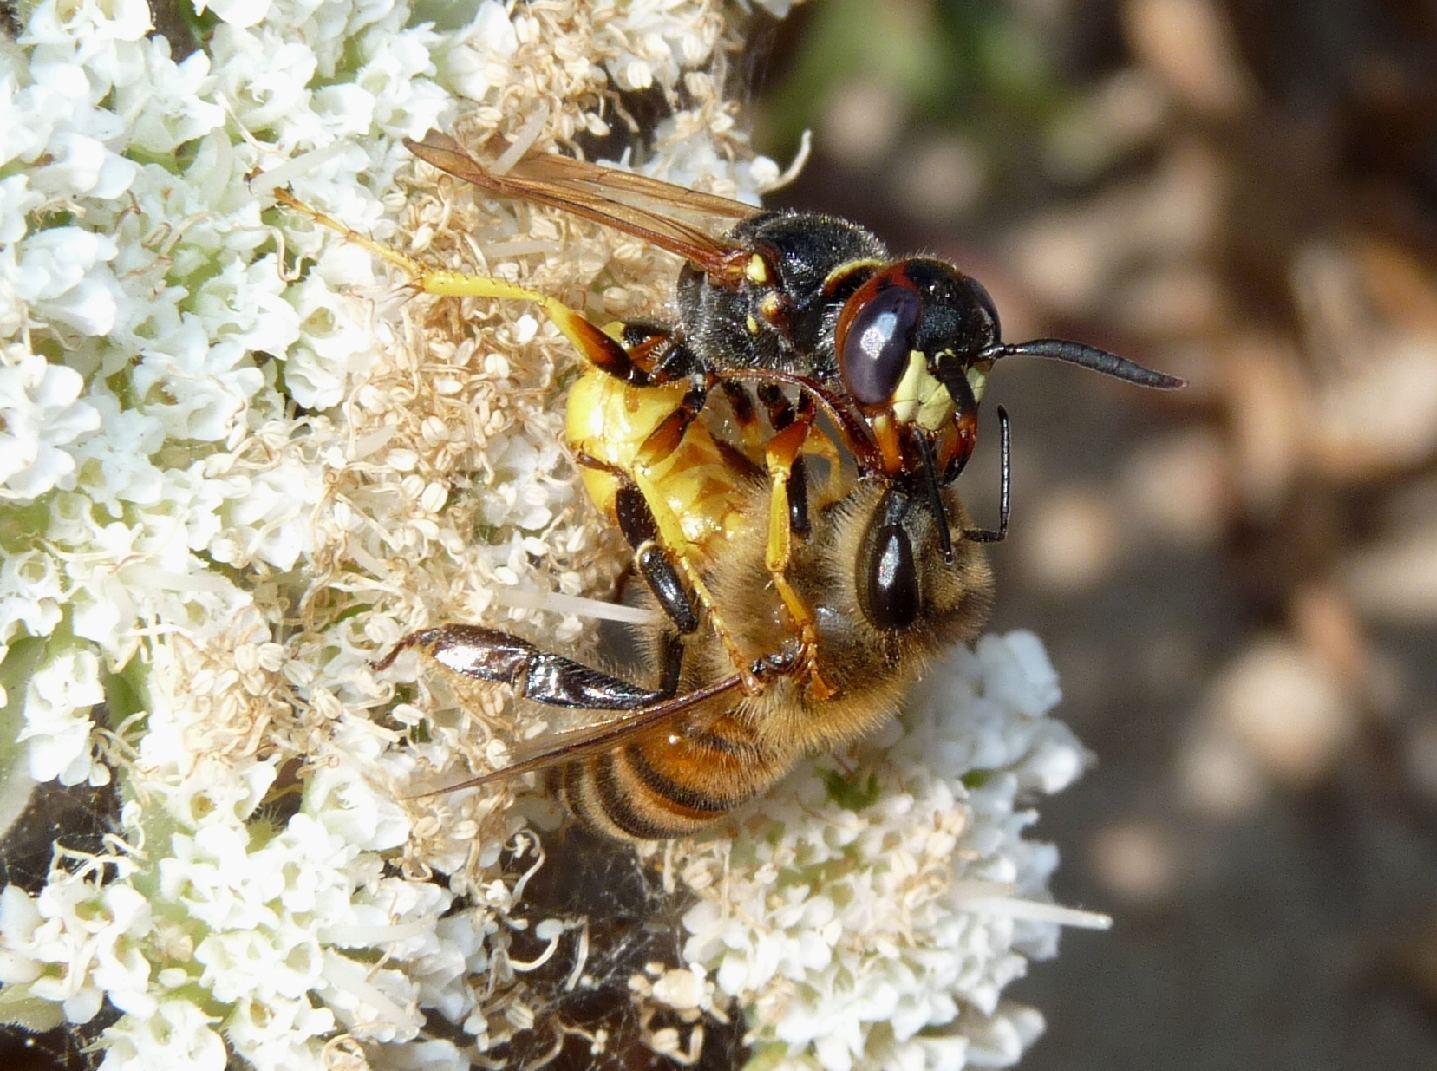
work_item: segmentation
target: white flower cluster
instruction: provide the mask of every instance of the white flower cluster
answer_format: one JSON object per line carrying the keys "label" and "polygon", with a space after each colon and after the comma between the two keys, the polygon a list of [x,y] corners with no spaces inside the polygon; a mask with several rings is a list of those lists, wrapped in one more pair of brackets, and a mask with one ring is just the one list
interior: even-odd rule
{"label": "white flower cluster", "polygon": [[1039,1012],[1001,999],[1004,986],[1024,973],[1027,962],[1054,954],[1059,923],[1103,926],[1105,918],[1048,904],[1046,885],[1058,857],[1052,845],[1023,839],[1037,815],[1023,802],[1062,789],[1081,772],[1087,756],[1066,727],[1045,715],[1058,702],[1057,680],[1038,639],[1027,632],[980,639],[976,653],[959,649],[931,672],[902,717],[855,754],[856,769],[839,772],[827,758],[799,771],[739,821],[737,834],[679,851],[670,863],[700,899],[686,914],[684,955],[714,1004],[733,997],[742,1006],[756,1052],[750,1069],[948,1068],[1011,1066],[1043,1026]]}
{"label": "white flower cluster", "polygon": [[[533,207],[464,208],[414,165],[399,141],[437,126],[512,149],[611,131],[616,89],[658,89],[675,109],[653,134],[652,172],[752,200],[778,173],[771,160],[734,161],[743,139],[710,71],[733,38],[719,0],[661,0],[569,8],[480,1],[436,29],[402,0],[210,2],[159,35],[144,0],[38,0],[15,36],[0,39],[0,839],[38,784],[109,786],[120,812],[103,845],[81,854],[58,826],[53,866],[0,890],[0,1021],[37,1029],[98,1023],[95,1061],[105,1068],[467,1068],[535,1021],[524,983],[583,923],[534,916],[523,896],[545,853],[502,790],[405,806],[401,800],[435,771],[502,761],[515,724],[493,694],[456,698],[426,673],[401,700],[369,663],[408,629],[442,620],[523,620],[540,593],[591,594],[615,574],[618,544],[582,503],[562,448],[561,389],[576,356],[530,309],[399,301],[369,252],[273,207],[270,189],[284,185],[359,230],[438,263],[522,264],[527,282],[606,312],[655,311],[669,289],[649,250],[614,236],[598,253],[591,229]],[[1053,852],[1022,840],[1018,793],[1056,790],[1081,767],[1081,751],[1046,717],[1052,682],[1034,642],[1010,636],[942,672],[875,780],[797,775],[734,839],[672,848],[700,901],[688,914],[687,965],[661,965],[632,982],[636,998],[696,1029],[737,997],[765,1062],[914,1066],[1008,1062],[1036,1030],[1036,1014],[999,1004],[1001,986],[1054,940],[1040,900]],[[665,1025],[648,1040],[659,1050],[692,1057],[697,1038]],[[576,619],[545,618],[561,641],[580,634]],[[434,1015],[454,1026],[441,1040],[424,1029]],[[981,785],[935,771],[983,770]],[[509,955],[517,931],[538,954]]]}
{"label": "white flower cluster", "polygon": [[[118,1020],[97,1033],[96,1062],[111,1068],[465,1067],[527,1021],[514,985],[528,965],[507,956],[511,933],[527,928],[554,946],[567,924],[525,917],[523,883],[543,856],[502,793],[418,813],[398,804],[418,772],[499,758],[492,696],[467,714],[435,697],[400,704],[369,662],[406,630],[438,618],[523,617],[494,601],[510,584],[588,594],[616,570],[615,544],[579,500],[561,443],[560,386],[575,355],[525,309],[501,309],[479,327],[395,299],[370,254],[274,207],[271,188],[286,185],[356,228],[437,256],[470,256],[470,234],[497,259],[528,255],[536,269],[568,248],[571,223],[511,206],[462,227],[399,142],[437,127],[524,146],[608,129],[616,86],[645,78],[677,106],[658,156],[684,140],[690,160],[751,199],[772,164],[737,165],[729,106],[701,90],[725,25],[718,0],[615,5],[599,23],[564,7],[478,0],[436,28],[406,0],[248,0],[163,6],[174,21],[156,33],[145,0],[36,0],[15,33],[0,32],[0,838],[39,784],[108,786],[122,805],[105,845],[82,855],[57,825],[54,866],[0,891],[0,1021],[37,1029]],[[601,272],[625,284],[603,300],[657,302],[663,289],[637,250],[594,256],[592,244],[544,280],[569,292]],[[425,1037],[430,1014],[452,1021],[468,1045]],[[572,617],[552,626],[563,637],[579,631]]]}

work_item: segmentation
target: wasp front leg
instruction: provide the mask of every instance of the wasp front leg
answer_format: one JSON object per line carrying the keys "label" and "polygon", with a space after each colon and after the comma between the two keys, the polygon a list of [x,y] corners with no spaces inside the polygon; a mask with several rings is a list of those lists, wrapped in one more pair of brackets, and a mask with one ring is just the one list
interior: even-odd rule
{"label": "wasp front leg", "polygon": [[801,453],[815,419],[815,411],[811,398],[801,392],[796,410],[774,398],[767,398],[771,422],[779,429],[766,448],[766,466],[770,481],[770,504],[765,562],[772,581],[799,636],[802,662],[811,697],[825,701],[836,694],[835,689],[825,681],[819,668],[817,630],[811,611],[787,578],[794,536],[805,536],[810,529],[808,512],[806,467]]}

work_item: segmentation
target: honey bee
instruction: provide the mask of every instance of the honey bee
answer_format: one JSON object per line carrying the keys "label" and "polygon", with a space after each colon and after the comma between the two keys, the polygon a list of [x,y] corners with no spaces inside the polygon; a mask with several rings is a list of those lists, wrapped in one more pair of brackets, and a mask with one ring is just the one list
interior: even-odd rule
{"label": "honey bee", "polygon": [[[701,628],[684,638],[661,614],[638,630],[638,651],[657,670],[652,683],[638,682],[542,649],[511,633],[454,623],[408,635],[376,665],[386,669],[404,649],[417,648],[451,671],[474,679],[509,684],[524,699],[555,706],[617,713],[614,718],[530,743],[512,765],[440,791],[479,786],[524,773],[546,770],[549,789],[577,819],[597,831],[622,839],[659,839],[696,833],[767,790],[805,755],[838,749],[883,724],[930,661],[952,644],[973,639],[987,620],[994,587],[983,544],[992,533],[973,529],[953,487],[942,488],[944,515],[957,520],[951,558],[945,555],[937,521],[926,500],[893,481],[861,479],[839,496],[816,502],[810,537],[796,545],[788,563],[788,580],[815,616],[817,668],[833,690],[822,698],[805,685],[806,658],[769,580],[764,524],[739,525],[724,552],[704,559],[703,577],[714,599],[745,628],[734,637],[748,672],[762,687],[750,694],[725,645],[711,629]],[[770,493],[761,479],[733,487],[735,509],[740,516],[761,517]],[[1008,507],[1007,422],[1004,418],[1003,529]]]}

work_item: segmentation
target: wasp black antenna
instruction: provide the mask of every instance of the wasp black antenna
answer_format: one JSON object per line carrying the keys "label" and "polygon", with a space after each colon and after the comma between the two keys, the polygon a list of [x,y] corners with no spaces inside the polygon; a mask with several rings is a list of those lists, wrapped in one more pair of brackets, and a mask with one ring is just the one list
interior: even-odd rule
{"label": "wasp black antenna", "polygon": [[1110,352],[1082,343],[1060,339],[1038,339],[1021,343],[996,343],[980,352],[980,358],[995,360],[1003,357],[1019,355],[1040,357],[1077,365],[1119,379],[1145,387],[1168,390],[1184,387],[1186,383],[1183,379],[1150,369]]}
{"label": "wasp black antenna", "polygon": [[976,542],[985,543],[1000,542],[1006,538],[1009,525],[1011,502],[1011,446],[1010,419],[1007,412],[1002,406],[998,406],[996,411],[1000,422],[1001,451],[1000,474],[1000,522],[997,530],[979,529],[965,530],[963,534],[964,538]]}

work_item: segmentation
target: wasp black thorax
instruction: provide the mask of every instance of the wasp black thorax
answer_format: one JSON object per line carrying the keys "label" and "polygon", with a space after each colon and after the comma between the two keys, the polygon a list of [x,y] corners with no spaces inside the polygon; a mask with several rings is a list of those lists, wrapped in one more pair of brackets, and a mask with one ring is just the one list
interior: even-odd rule
{"label": "wasp black thorax", "polygon": [[687,337],[693,349],[710,368],[748,368],[776,370],[812,378],[823,384],[838,383],[831,327],[836,315],[833,296],[825,291],[826,280],[842,265],[859,262],[876,263],[888,257],[887,250],[875,236],[855,223],[817,212],[762,213],[734,228],[731,238],[753,250],[754,256],[743,285],[737,288],[717,283],[690,265],[683,269],[677,287],[677,301]]}

